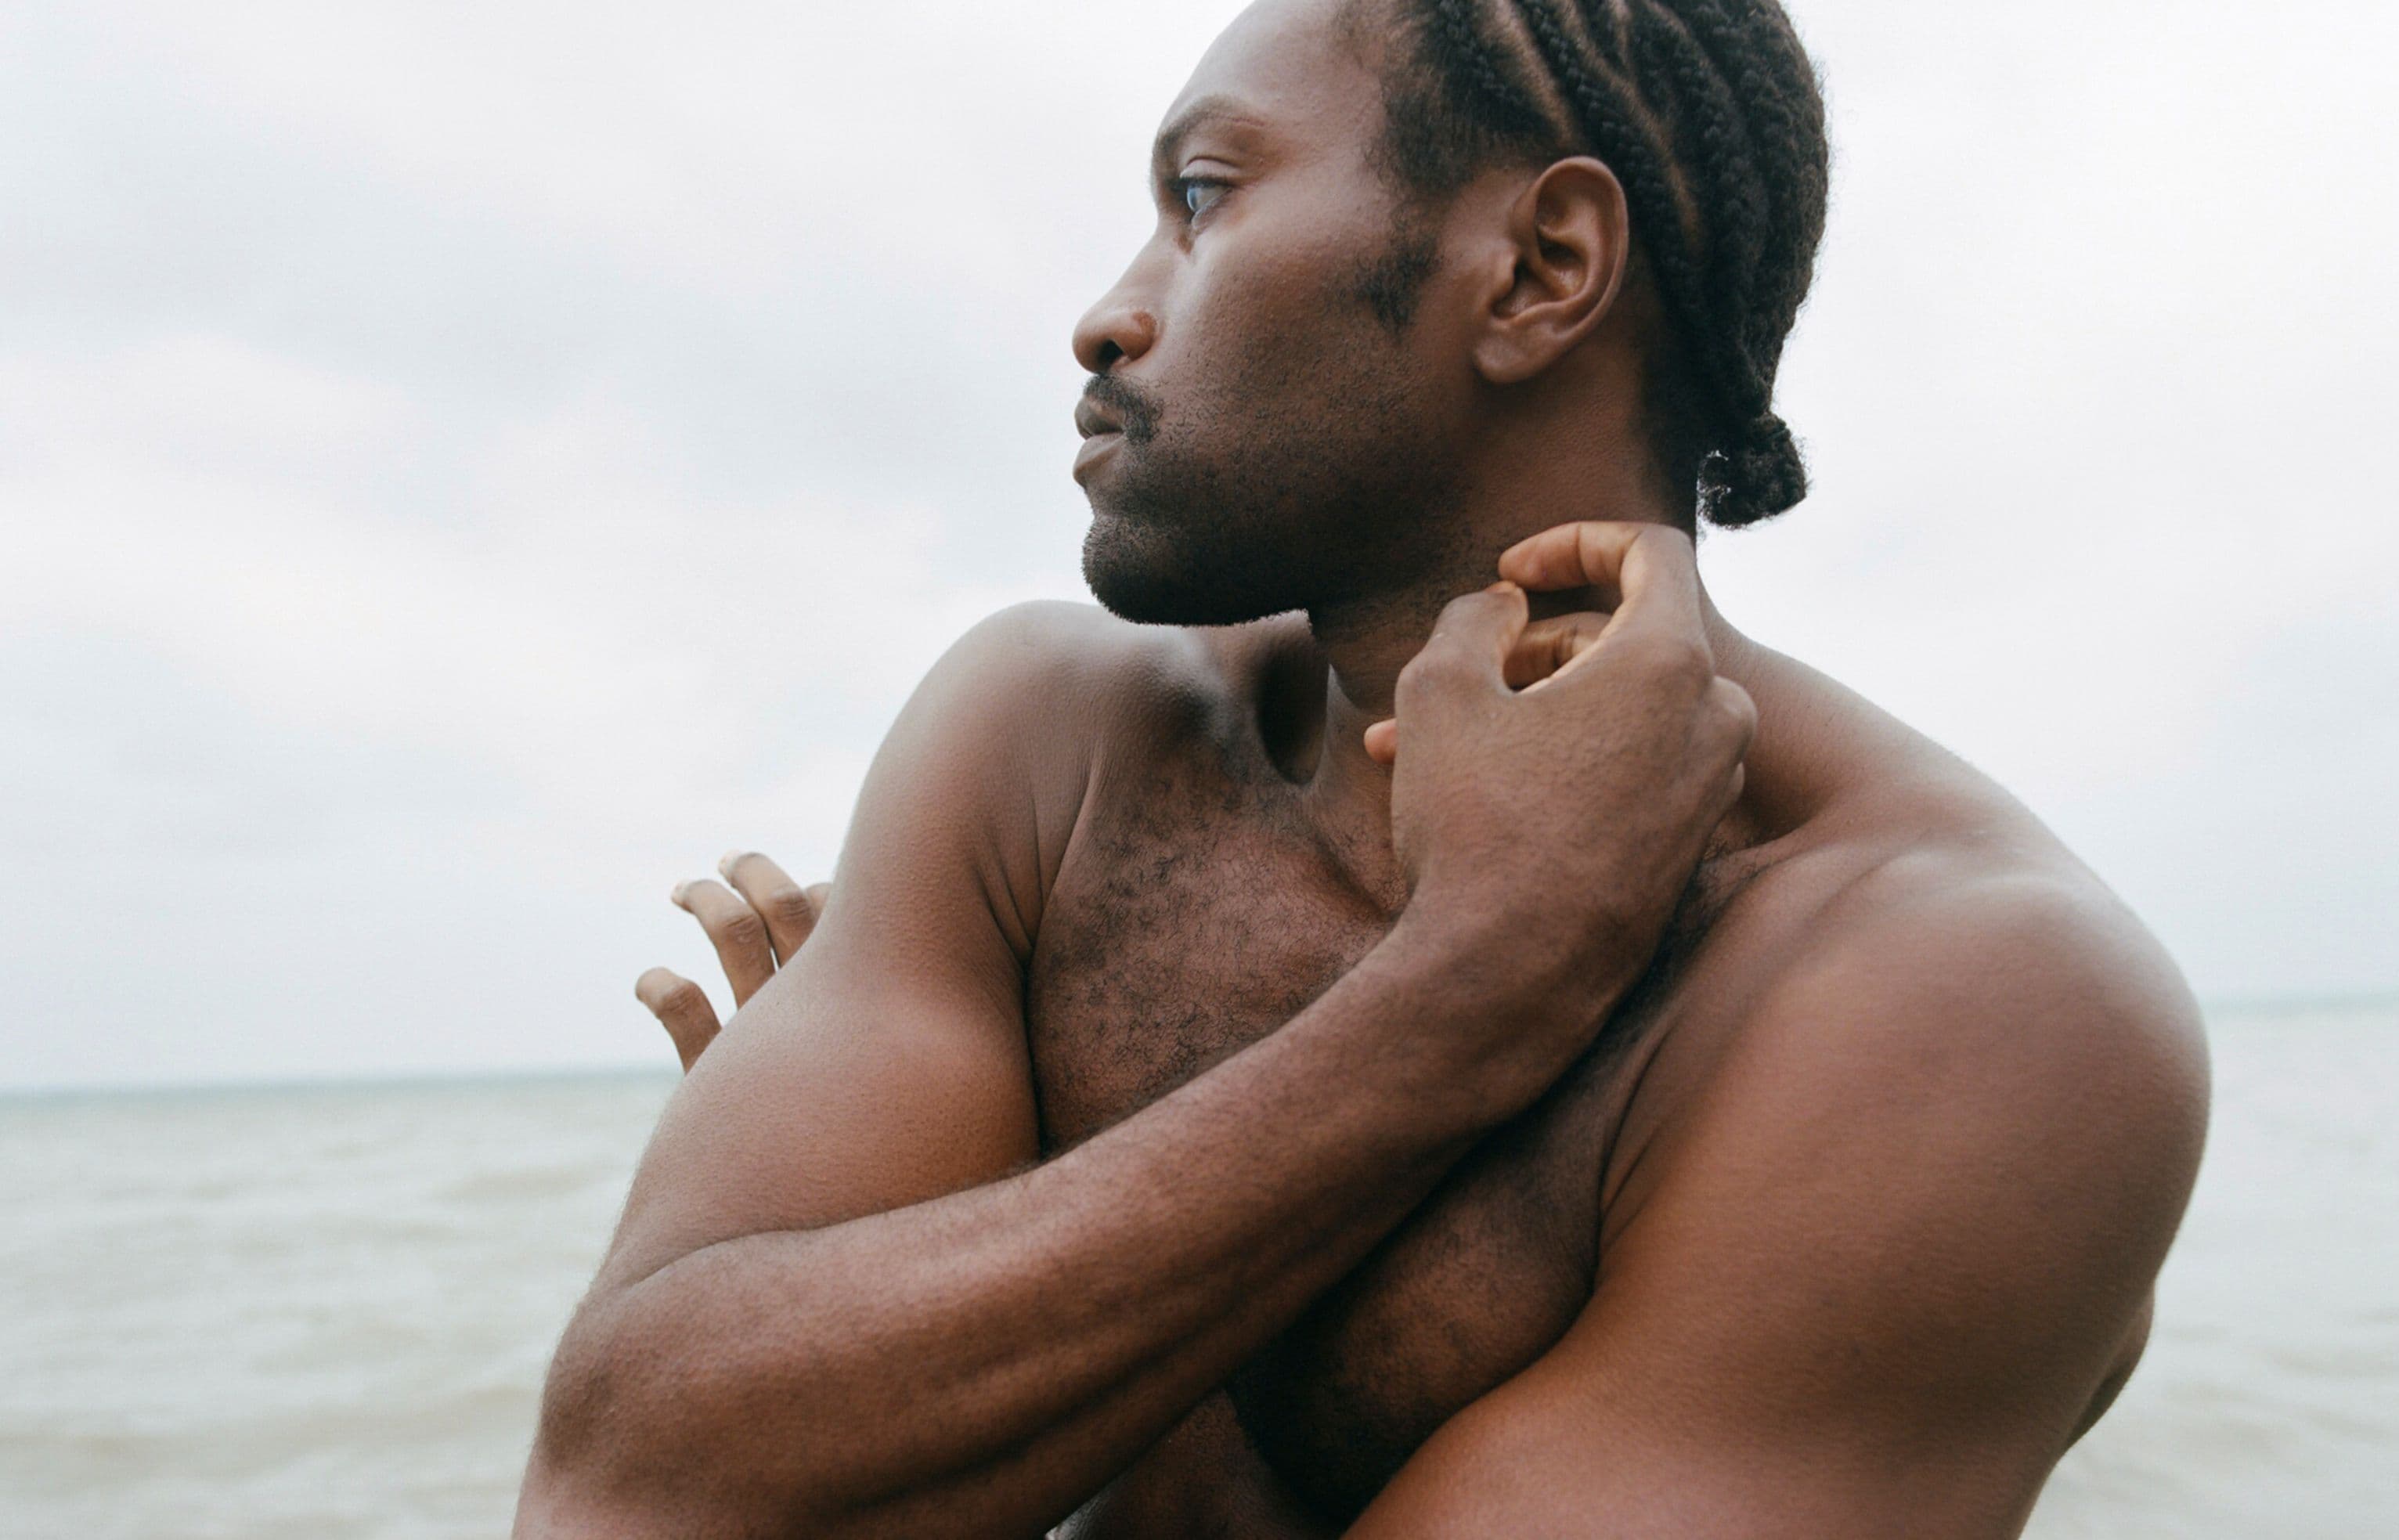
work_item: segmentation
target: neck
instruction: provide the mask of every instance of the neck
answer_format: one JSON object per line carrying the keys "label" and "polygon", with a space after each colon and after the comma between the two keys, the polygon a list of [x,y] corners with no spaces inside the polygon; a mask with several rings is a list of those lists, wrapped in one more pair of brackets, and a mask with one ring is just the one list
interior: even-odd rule
{"label": "neck", "polygon": [[[1352,632],[1319,633],[1321,648],[1329,655],[1320,750],[1308,789],[1320,823],[1335,834],[1353,881],[1397,913],[1408,896],[1391,841],[1391,773],[1366,754],[1363,739],[1366,728],[1391,716],[1389,698],[1398,673],[1420,648],[1449,592],[1443,598],[1415,600],[1408,626],[1397,611]],[[1703,619],[1718,672],[1749,692],[1761,709],[1762,729],[1750,752],[1745,791],[1710,841],[1709,858],[1760,845],[1805,823],[1824,787],[1810,733],[1783,708],[1807,695],[1788,660],[1752,642],[1723,617],[1702,589]],[[1590,603],[1589,596],[1566,595],[1536,609],[1536,614],[1566,612]],[[1459,591],[1488,586],[1479,579]]]}
{"label": "neck", "polygon": [[[1384,836],[1365,847],[1383,849],[1389,844],[1389,775],[1363,751],[1364,729],[1390,716],[1398,675],[1422,648],[1445,604],[1497,581],[1498,558],[1513,544],[1581,517],[1659,523],[1676,522],[1666,498],[1636,478],[1606,476],[1585,462],[1563,476],[1512,478],[1510,484],[1463,497],[1441,527],[1471,532],[1450,550],[1422,563],[1404,579],[1349,602],[1311,608],[1309,624],[1326,669],[1322,747],[1311,782],[1321,814],[1338,826]],[[1706,626],[1720,671],[1755,695],[1774,693],[1774,655],[1750,642],[1720,615],[1702,593]],[[1597,607],[1597,597],[1587,591],[1533,596],[1535,618]],[[1728,822],[1722,837],[1738,844],[1756,818],[1745,808]],[[1370,885],[1402,893],[1394,871],[1357,874]],[[1537,452],[1515,460],[1518,466],[1559,463]],[[1754,764],[1748,804],[1764,790]]]}
{"label": "neck", "polygon": [[[1647,458],[1604,441],[1564,447],[1545,434],[1494,443],[1479,459],[1487,466],[1507,467],[1498,474],[1467,477],[1442,507],[1429,510],[1420,526],[1445,533],[1390,580],[1352,600],[1310,608],[1308,618],[1329,669],[1334,727],[1354,715],[1358,730],[1390,714],[1398,675],[1423,646],[1444,606],[1498,580],[1499,557],[1516,544],[1560,524],[1585,519],[1673,524],[1680,512],[1647,470]],[[1534,596],[1535,618],[1592,607],[1588,593]]]}

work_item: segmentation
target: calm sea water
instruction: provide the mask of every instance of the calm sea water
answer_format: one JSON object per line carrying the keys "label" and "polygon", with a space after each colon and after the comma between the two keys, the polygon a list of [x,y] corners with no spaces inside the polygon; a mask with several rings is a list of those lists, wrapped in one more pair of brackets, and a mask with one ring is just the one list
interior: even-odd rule
{"label": "calm sea water", "polygon": [[[8,1540],[441,1539],[505,1533],[548,1351],[598,1257],[646,1131],[672,1085],[663,1077],[607,1081],[0,1101],[0,1534]],[[2348,1540],[2399,1534],[2399,1010],[2384,1007],[2225,1019],[2217,1024],[2218,1119],[2200,1196],[2162,1287],[2161,1321],[2150,1358],[2117,1412],[2063,1467],[2032,1532],[2040,1540]]]}

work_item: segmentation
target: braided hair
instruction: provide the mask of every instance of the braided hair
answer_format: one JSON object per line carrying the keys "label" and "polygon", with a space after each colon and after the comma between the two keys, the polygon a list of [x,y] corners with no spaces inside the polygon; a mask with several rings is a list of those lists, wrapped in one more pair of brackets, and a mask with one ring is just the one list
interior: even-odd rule
{"label": "braided hair", "polygon": [[1380,156],[1388,174],[1420,199],[1453,194],[1494,163],[1589,154],[1606,161],[1624,186],[1639,250],[1663,307],[1672,344],[1652,365],[1647,408],[1658,453],[1711,524],[1743,527],[1789,510],[1808,494],[1804,458],[1772,401],[1784,343],[1807,293],[1825,221],[1829,169],[1823,100],[1813,68],[1778,0],[1389,0],[1402,34],[1387,77],[1388,128]]}

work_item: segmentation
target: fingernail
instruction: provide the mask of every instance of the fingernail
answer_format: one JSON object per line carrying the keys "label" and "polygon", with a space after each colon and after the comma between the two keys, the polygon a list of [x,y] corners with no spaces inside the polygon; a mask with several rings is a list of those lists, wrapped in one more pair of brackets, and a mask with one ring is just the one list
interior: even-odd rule
{"label": "fingernail", "polygon": [[671,892],[671,902],[677,907],[687,907],[686,900],[691,885],[687,883],[680,883]]}
{"label": "fingernail", "polygon": [[720,860],[718,867],[719,872],[730,880],[734,870],[751,852],[736,849],[727,852]]}

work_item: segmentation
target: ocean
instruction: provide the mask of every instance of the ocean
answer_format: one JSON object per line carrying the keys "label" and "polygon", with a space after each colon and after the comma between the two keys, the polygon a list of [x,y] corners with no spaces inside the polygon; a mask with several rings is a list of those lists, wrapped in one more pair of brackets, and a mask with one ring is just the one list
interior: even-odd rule
{"label": "ocean", "polygon": [[[560,1081],[0,1100],[0,1536],[7,1540],[483,1540],[506,1533],[548,1353],[600,1254],[647,1131],[674,1082],[664,1075]],[[2164,1279],[2151,1355],[2117,1411],[2063,1466],[2030,1532],[2041,1540],[2344,1540],[2399,1534],[2399,1005],[2221,1013],[2216,1020],[2217,1119],[2199,1196]]]}

